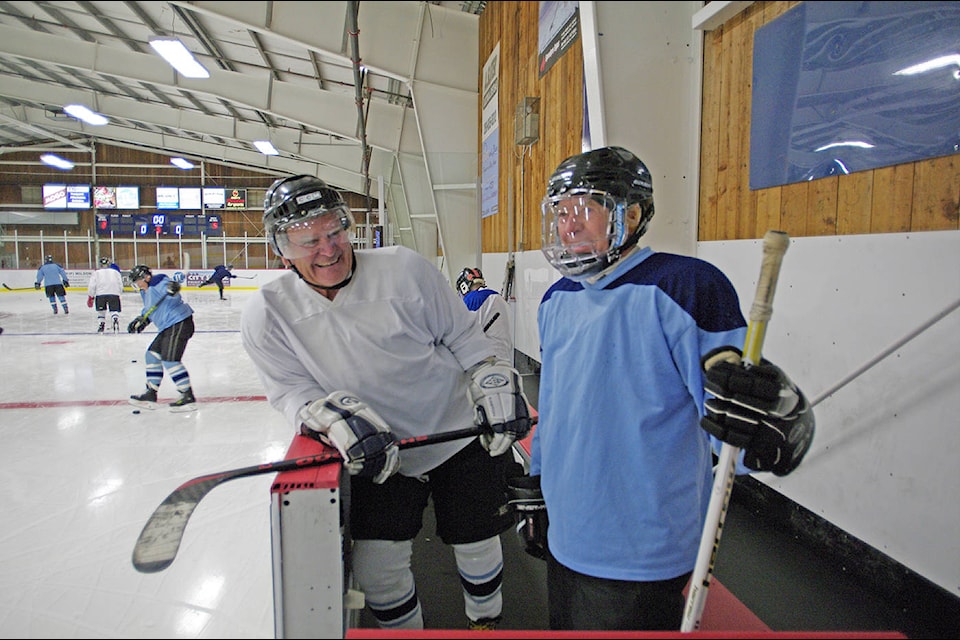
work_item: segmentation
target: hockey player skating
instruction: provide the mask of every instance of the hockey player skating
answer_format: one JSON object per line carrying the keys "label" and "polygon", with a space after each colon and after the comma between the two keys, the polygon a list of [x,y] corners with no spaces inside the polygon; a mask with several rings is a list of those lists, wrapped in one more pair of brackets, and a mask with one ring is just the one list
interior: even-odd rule
{"label": "hockey player skating", "polygon": [[123,289],[123,281],[121,273],[110,266],[110,260],[104,257],[99,260],[100,268],[92,273],[88,286],[88,292],[87,306],[96,309],[98,322],[97,333],[105,332],[106,312],[110,311],[112,326],[114,333],[119,332],[119,320],[121,309],[121,296]]}
{"label": "hockey player skating", "polygon": [[55,262],[52,256],[48,255],[45,259],[45,263],[37,270],[35,285],[35,289],[39,291],[42,283],[45,288],[45,294],[51,305],[54,314],[58,313],[57,301],[59,300],[65,314],[69,314],[69,309],[66,300],[66,288],[70,286],[65,270]]}
{"label": "hockey player skating", "polygon": [[549,179],[542,207],[542,252],[563,277],[544,294],[537,313],[542,359],[539,392],[539,423],[532,439],[530,476],[510,482],[524,510],[541,490],[545,510],[526,540],[532,553],[546,558],[551,630],[680,630],[684,607],[683,590],[694,568],[712,485],[712,450],[720,450],[718,438],[744,450],[737,472],[768,471],[784,476],[797,468],[814,434],[814,417],[804,396],[779,368],[765,360],[756,366],[742,366],[738,345],[744,345],[746,326],[734,286],[717,268],[699,259],[653,251],[638,244],[654,213],[651,175],[644,163],[628,150],[609,146],[565,159]]}
{"label": "hockey player skating", "polygon": [[496,343],[498,358],[513,364],[514,358],[514,350],[512,332],[512,324],[509,307],[504,297],[494,290],[487,287],[483,274],[479,268],[463,268],[457,280],[457,289],[468,309],[476,312],[478,321],[485,334]]}
{"label": "hockey player skating", "polygon": [[[354,251],[351,242],[352,214],[340,194],[315,177],[300,175],[276,181],[266,192],[263,219],[267,239],[289,271],[254,292],[241,317],[241,339],[258,371],[269,401],[299,431],[315,434],[339,450],[351,475],[350,531],[353,542],[351,569],[379,626],[394,629],[423,629],[423,616],[411,567],[413,540],[422,526],[423,511],[432,497],[440,540],[452,546],[461,581],[468,628],[494,628],[501,616],[502,551],[499,534],[510,528],[513,520],[504,497],[506,475],[523,471],[512,457],[511,443],[528,435],[532,423],[518,373],[507,363],[496,359],[494,347],[434,264],[403,246]],[[470,428],[476,418],[484,435],[399,451],[397,440]]]}
{"label": "hockey player skating", "polygon": [[188,411],[196,409],[196,400],[194,396],[188,371],[181,360],[188,342],[194,333],[193,309],[182,298],[179,293],[181,285],[163,274],[154,275],[147,265],[137,265],[130,271],[129,276],[132,286],[139,290],[144,305],[141,314],[128,324],[128,333],[141,333],[151,322],[156,325],[158,333],[147,349],[145,356],[146,376],[146,388],[143,394],[130,396],[130,404],[154,410],[157,405],[157,396],[165,371],[170,377],[180,394],[180,398],[169,405],[172,411]]}
{"label": "hockey player skating", "polygon": [[224,287],[223,280],[226,278],[235,278],[234,274],[232,274],[233,264],[223,265],[222,264],[216,266],[212,275],[206,280],[199,284],[199,289],[207,285],[214,284],[217,286],[219,293],[220,300],[225,300],[224,293]]}

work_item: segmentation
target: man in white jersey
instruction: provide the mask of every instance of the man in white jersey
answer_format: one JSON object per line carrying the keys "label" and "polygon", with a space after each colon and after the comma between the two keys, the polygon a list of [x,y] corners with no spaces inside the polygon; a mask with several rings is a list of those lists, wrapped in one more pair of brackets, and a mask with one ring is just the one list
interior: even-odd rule
{"label": "man in white jersey", "polygon": [[[506,476],[519,472],[511,450],[511,443],[528,435],[532,424],[518,373],[507,363],[496,359],[494,348],[434,264],[403,246],[354,251],[350,236],[355,220],[340,194],[316,177],[301,175],[277,180],[265,194],[263,221],[267,238],[289,272],[260,288],[246,305],[241,322],[241,339],[257,370],[270,403],[301,433],[315,436],[338,449],[351,476],[349,530],[353,543],[351,569],[374,617],[382,628],[423,629],[423,617],[411,567],[412,543],[420,529],[428,498],[433,498],[439,538],[453,547],[461,580],[468,628],[494,628],[501,615],[502,552],[499,535],[513,524],[505,496]],[[396,440],[471,428],[477,422],[481,436],[398,450]]]}
{"label": "man in white jersey", "polygon": [[463,268],[457,280],[457,290],[469,310],[476,312],[478,322],[486,335],[496,343],[498,357],[507,362],[513,363],[514,357],[514,350],[510,309],[504,297],[495,290],[488,288],[480,268]]}
{"label": "man in white jersey", "polygon": [[96,332],[105,333],[106,311],[110,311],[114,333],[119,333],[119,318],[121,310],[121,296],[123,289],[123,281],[121,273],[112,267],[108,258],[102,257],[99,262],[101,267],[92,273],[88,285],[88,293],[87,306],[96,309],[99,326]]}
{"label": "man in white jersey", "polygon": [[547,531],[529,532],[528,551],[547,560],[548,601],[551,630],[680,630],[684,605],[682,592],[694,568],[712,485],[712,451],[720,448],[716,437],[744,450],[737,472],[768,471],[785,476],[798,466],[813,438],[814,420],[806,398],[779,368],[766,361],[750,368],[741,364],[738,346],[744,344],[746,326],[734,286],[716,267],[696,258],[657,252],[637,244],[654,213],[651,175],[646,166],[626,148],[605,147],[563,160],[549,179],[542,207],[542,252],[563,277],[544,294],[538,309],[541,361],[538,426],[532,438],[530,476],[510,481],[524,500],[516,503],[530,514],[533,491],[540,489],[547,513],[529,520]]}

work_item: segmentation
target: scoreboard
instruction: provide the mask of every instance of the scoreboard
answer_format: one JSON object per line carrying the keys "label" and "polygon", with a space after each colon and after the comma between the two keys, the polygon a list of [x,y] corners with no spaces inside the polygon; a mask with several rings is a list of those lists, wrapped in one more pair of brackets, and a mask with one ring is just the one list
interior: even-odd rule
{"label": "scoreboard", "polygon": [[96,214],[96,231],[98,235],[111,235],[126,237],[156,237],[171,236],[178,237],[223,235],[222,220],[221,215],[178,215],[158,212],[144,215]]}

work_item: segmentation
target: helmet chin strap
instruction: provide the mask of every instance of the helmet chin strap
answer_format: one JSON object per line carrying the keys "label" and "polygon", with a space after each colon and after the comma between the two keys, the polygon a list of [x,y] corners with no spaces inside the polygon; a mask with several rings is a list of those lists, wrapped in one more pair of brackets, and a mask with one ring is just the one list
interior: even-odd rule
{"label": "helmet chin strap", "polygon": [[351,246],[352,268],[346,277],[340,282],[334,285],[328,286],[321,285],[314,283],[309,280],[291,263],[288,268],[293,271],[307,284],[312,288],[325,291],[331,291],[340,289],[346,286],[352,279],[356,271],[357,265],[356,256]]}

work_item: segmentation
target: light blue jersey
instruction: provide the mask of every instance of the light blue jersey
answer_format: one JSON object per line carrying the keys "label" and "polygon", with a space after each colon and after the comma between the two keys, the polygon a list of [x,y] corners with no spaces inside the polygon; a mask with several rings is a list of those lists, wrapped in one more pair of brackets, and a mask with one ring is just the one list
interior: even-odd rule
{"label": "light blue jersey", "polygon": [[38,269],[35,282],[44,286],[49,286],[67,283],[68,279],[67,275],[64,269],[57,263],[50,262],[42,265]]}
{"label": "light blue jersey", "polygon": [[144,304],[141,315],[145,315],[155,303],[160,302],[159,306],[149,315],[149,320],[155,325],[158,332],[186,319],[194,313],[192,307],[184,301],[179,293],[172,296],[167,296],[167,284],[170,280],[168,276],[161,274],[156,274],[151,277],[148,288],[139,291]]}
{"label": "light blue jersey", "polygon": [[705,399],[700,357],[719,346],[744,344],[746,325],[735,289],[724,274],[705,261],[644,248],[621,259],[612,271],[593,283],[560,279],[544,295],[537,312],[542,361],[538,403],[539,421],[532,442],[531,475],[540,474],[549,519],[548,548],[560,563],[580,573],[608,579],[652,581],[676,577],[693,570],[712,484],[711,438],[699,425]]}

